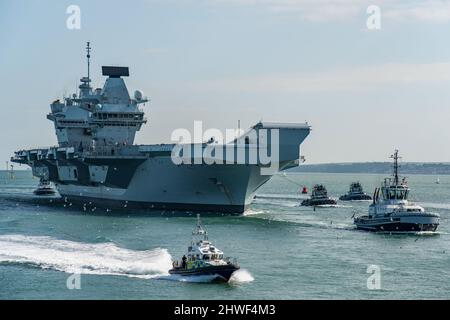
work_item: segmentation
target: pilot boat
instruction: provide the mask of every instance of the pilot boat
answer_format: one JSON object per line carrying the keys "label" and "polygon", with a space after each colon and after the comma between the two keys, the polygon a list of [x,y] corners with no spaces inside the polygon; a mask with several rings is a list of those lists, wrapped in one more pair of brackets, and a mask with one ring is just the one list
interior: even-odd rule
{"label": "pilot boat", "polygon": [[302,201],[301,205],[304,206],[312,206],[335,205],[337,204],[336,200],[330,197],[328,197],[327,191],[324,185],[318,184],[316,184],[313,189],[310,198],[303,201]]}
{"label": "pilot boat", "polygon": [[173,261],[173,268],[169,270],[169,273],[173,275],[190,276],[213,276],[215,280],[228,282],[234,272],[241,268],[235,259],[224,257],[224,253],[212,244],[208,239],[208,234],[201,223],[200,216],[198,213],[197,218],[197,225],[192,234],[192,240],[191,244],[188,248],[188,252],[184,255],[181,261]]}
{"label": "pilot boat", "polygon": [[355,201],[368,200],[372,200],[372,197],[364,192],[362,186],[359,182],[355,182],[351,183],[350,188],[348,193],[340,197],[339,200],[344,201]]}
{"label": "pilot boat", "polygon": [[373,231],[398,232],[400,233],[426,231],[435,231],[439,224],[439,214],[427,212],[423,208],[408,201],[410,190],[408,186],[406,178],[400,179],[398,173],[398,150],[395,150],[394,155],[390,157],[394,159],[394,169],[393,178],[386,178],[380,188],[376,188],[374,193],[373,202],[369,207],[368,215],[360,216],[354,218],[354,223],[358,229]]}
{"label": "pilot boat", "polygon": [[36,195],[42,196],[43,195],[54,195],[56,192],[52,185],[50,181],[45,179],[40,179],[40,182],[37,188],[32,192]]}

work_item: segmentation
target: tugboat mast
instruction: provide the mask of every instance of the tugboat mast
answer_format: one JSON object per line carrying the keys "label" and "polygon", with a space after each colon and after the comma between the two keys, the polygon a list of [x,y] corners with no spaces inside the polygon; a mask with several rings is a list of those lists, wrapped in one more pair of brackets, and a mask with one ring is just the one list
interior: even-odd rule
{"label": "tugboat mast", "polygon": [[394,181],[395,185],[397,185],[399,184],[398,167],[398,161],[401,157],[398,156],[398,149],[396,149],[394,153],[391,157],[393,160],[394,158]]}

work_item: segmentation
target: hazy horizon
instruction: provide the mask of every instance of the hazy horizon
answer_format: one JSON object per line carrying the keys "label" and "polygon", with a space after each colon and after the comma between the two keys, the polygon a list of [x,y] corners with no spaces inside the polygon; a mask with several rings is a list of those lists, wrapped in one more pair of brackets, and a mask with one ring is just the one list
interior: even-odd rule
{"label": "hazy horizon", "polygon": [[[307,164],[363,162],[387,162],[394,149],[399,148],[404,162],[450,162],[450,129],[448,122],[450,115],[450,44],[448,40],[450,21],[450,3],[446,1],[424,1],[306,0],[198,0],[142,0],[129,3],[117,1],[41,1],[37,2],[4,0],[0,4],[0,59],[2,103],[0,107],[3,117],[0,159],[3,167],[15,150],[56,144],[53,124],[45,118],[52,100],[74,92],[79,79],[86,74],[85,42],[90,41],[93,48],[91,71],[94,88],[103,85],[100,67],[105,64],[130,66],[130,77],[125,79],[130,93],[139,88],[153,100],[145,108],[148,123],[137,133],[136,144],[170,143],[170,133],[177,128],[192,129],[194,120],[203,120],[205,128],[236,128],[238,119],[244,129],[259,121],[308,122],[314,129],[302,145]],[[81,10],[81,30],[70,30],[66,28],[67,6],[77,4]],[[381,30],[368,30],[366,9],[371,3],[381,7]]]}

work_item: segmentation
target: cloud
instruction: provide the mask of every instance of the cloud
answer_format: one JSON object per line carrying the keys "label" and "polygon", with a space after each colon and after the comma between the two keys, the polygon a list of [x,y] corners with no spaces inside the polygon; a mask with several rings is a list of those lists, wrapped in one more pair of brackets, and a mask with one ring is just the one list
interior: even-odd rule
{"label": "cloud", "polygon": [[418,64],[385,64],[373,66],[356,67],[335,69],[323,72],[307,73],[285,74],[277,74],[229,79],[219,79],[199,82],[191,85],[192,90],[203,91],[243,93],[241,92],[262,93],[272,92],[279,93],[314,93],[352,91],[367,91],[376,90],[385,87],[414,85],[415,84],[435,84],[450,81],[450,62],[442,63]]}
{"label": "cloud", "polygon": [[413,20],[418,21],[429,22],[444,23],[450,21],[450,2],[443,0],[441,1],[437,0],[435,1],[431,0],[424,2],[422,1],[411,4],[412,3],[400,3],[392,7],[384,13],[384,17],[395,20],[404,21],[409,21]]}
{"label": "cloud", "polygon": [[[433,22],[440,23],[450,21],[450,0],[412,0],[408,1],[402,0],[200,0],[205,4],[215,6],[235,6],[258,7],[277,14],[291,15],[295,15],[304,20],[312,22],[322,22],[331,21],[350,20],[361,15],[365,15],[368,5],[377,5],[381,7],[382,17],[392,20],[399,21],[410,21]],[[171,0],[176,2],[189,3],[189,0]]]}
{"label": "cloud", "polygon": [[307,21],[320,22],[334,20],[344,20],[356,16],[364,11],[367,6],[363,5],[370,2],[367,0],[206,0],[212,3],[225,3],[237,5],[244,5],[248,6],[252,5],[266,8],[268,11],[279,14],[294,14]]}

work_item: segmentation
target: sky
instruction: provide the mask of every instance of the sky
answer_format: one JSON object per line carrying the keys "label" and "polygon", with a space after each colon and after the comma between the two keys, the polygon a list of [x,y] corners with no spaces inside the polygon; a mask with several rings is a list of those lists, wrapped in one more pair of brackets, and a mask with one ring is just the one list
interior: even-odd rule
{"label": "sky", "polygon": [[[7,161],[14,151],[25,148],[51,146],[56,144],[53,124],[45,118],[52,100],[75,92],[79,79],[86,74],[85,42],[90,41],[93,48],[91,70],[94,87],[101,87],[104,81],[100,69],[102,65],[130,66],[130,75],[126,82],[131,93],[140,88],[152,101],[144,107],[148,122],[137,135],[135,143],[144,144],[170,142],[171,132],[179,127],[193,130],[194,121],[201,120],[204,128],[237,128],[238,119],[244,129],[259,121],[308,122],[312,127],[312,132],[302,145],[302,152],[308,163],[375,161],[387,161],[394,148],[398,148],[406,161],[450,162],[450,1],[392,0],[388,1],[344,0],[138,0],[131,1],[105,0],[75,1],[33,0],[0,0],[0,115],[3,120],[1,125],[0,160]],[[66,23],[70,15],[66,11],[70,5],[77,5],[81,11],[80,29],[68,29]],[[375,4],[380,10],[380,30],[367,29],[367,21],[371,14],[366,9]]]}

